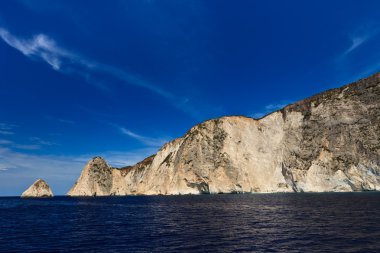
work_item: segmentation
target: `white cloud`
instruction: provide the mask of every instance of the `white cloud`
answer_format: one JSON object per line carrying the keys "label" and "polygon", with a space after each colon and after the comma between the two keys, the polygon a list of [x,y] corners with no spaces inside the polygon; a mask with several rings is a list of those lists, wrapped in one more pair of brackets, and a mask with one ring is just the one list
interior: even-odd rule
{"label": "white cloud", "polygon": [[92,78],[92,73],[101,73],[106,74],[123,81],[128,85],[132,85],[142,87],[150,90],[168,99],[176,100],[177,98],[169,92],[164,90],[157,86],[152,84],[141,78],[126,71],[113,66],[94,61],[85,57],[73,53],[61,47],[59,47],[55,41],[46,35],[42,34],[35,35],[30,39],[23,39],[13,35],[3,28],[0,28],[0,37],[10,46],[18,50],[26,56],[30,58],[44,61],[51,66],[54,70],[62,72],[62,73],[79,75],[101,89],[108,89],[105,84]]}
{"label": "white cloud", "polygon": [[372,36],[372,34],[363,34],[359,35],[354,35],[350,36],[351,45],[343,54],[344,57],[356,49],[371,38]]}
{"label": "white cloud", "polygon": [[12,144],[11,146],[16,149],[27,150],[36,150],[41,149],[41,146],[40,145],[30,144],[32,145],[24,144]]}
{"label": "white cloud", "polygon": [[37,150],[41,148],[41,146],[36,144],[19,144],[9,140],[1,139],[0,142],[0,147],[3,146],[3,147],[5,146],[11,148],[25,150]]}
{"label": "white cloud", "polygon": [[15,133],[7,130],[0,130],[0,134],[5,135],[12,135]]}
{"label": "white cloud", "polygon": [[44,118],[47,120],[57,121],[57,122],[73,125],[77,123],[71,120],[61,118],[57,117],[55,117],[48,115],[44,115]]}
{"label": "white cloud", "polygon": [[16,125],[4,123],[0,123],[0,134],[5,135],[12,135],[14,134],[13,130],[16,126]]}
{"label": "white cloud", "polygon": [[351,42],[351,46],[346,50],[344,54],[347,54],[354,50],[361,45],[366,41],[370,38],[369,37],[365,35],[363,36],[358,36],[352,37],[350,38]]}
{"label": "white cloud", "polygon": [[153,147],[160,147],[164,144],[168,142],[168,139],[166,138],[153,138],[140,135],[133,132],[123,127],[119,127],[120,131],[124,134],[145,144],[148,146]]}
{"label": "white cloud", "polygon": [[355,60],[355,57],[350,59],[350,55],[357,50],[360,50],[364,47],[373,47],[375,46],[374,42],[379,39],[380,27],[375,23],[368,23],[353,29],[351,33],[347,34],[347,38],[350,43],[346,48],[341,54],[337,55],[333,62],[340,79],[347,83],[355,82],[357,80],[373,74],[379,71],[380,65],[378,54],[376,50],[372,50],[372,54],[367,56],[364,60],[359,61]]}
{"label": "white cloud", "polygon": [[172,92],[163,89],[157,85],[152,83],[137,75],[120,68],[111,65],[98,62],[65,49],[61,47],[51,38],[44,34],[38,34],[29,39],[25,39],[14,35],[5,29],[0,27],[0,38],[10,46],[16,49],[29,58],[45,62],[51,66],[55,70],[65,74],[79,76],[92,85],[104,91],[109,92],[110,88],[105,81],[95,77],[101,74],[121,81],[126,85],[136,86],[147,89],[164,98],[175,107],[191,115],[196,118],[199,118],[199,112],[194,109],[189,103],[189,99],[175,96]]}
{"label": "white cloud", "polygon": [[74,56],[62,49],[57,46],[54,40],[51,39],[45,35],[39,34],[28,40],[20,39],[14,36],[4,29],[0,27],[0,37],[10,46],[16,49],[21,52],[26,56],[43,60],[51,66],[56,70],[59,70],[61,66],[61,58],[73,58]]}
{"label": "white cloud", "polygon": [[270,104],[266,105],[262,111],[260,112],[252,113],[254,114],[250,115],[251,117],[256,118],[256,119],[261,118],[270,113],[277,110],[281,109],[291,103],[293,102],[282,101],[284,102]]}
{"label": "white cloud", "polygon": [[58,144],[50,141],[48,141],[44,140],[38,137],[30,137],[29,140],[37,144],[37,145],[50,146],[56,145]]}
{"label": "white cloud", "polygon": [[71,124],[71,125],[75,124],[75,122],[70,120],[64,119],[59,118],[58,121],[62,123]]}
{"label": "white cloud", "polygon": [[[41,148],[41,146],[49,146],[56,145],[58,144],[48,141],[44,140],[38,137],[30,137],[28,140],[33,143],[29,144],[23,144],[17,143],[11,140],[5,139],[0,139],[0,147],[3,146],[14,149],[25,150],[37,150]],[[16,125],[4,123],[0,123],[0,134],[7,135],[12,135],[15,133],[10,131],[16,127],[18,127]]]}
{"label": "white cloud", "polygon": [[349,54],[377,35],[378,34],[380,30],[379,30],[378,26],[370,25],[366,25],[368,26],[363,26],[358,28],[348,36],[351,43],[350,47],[346,50],[344,52],[342,55],[343,57]]}
{"label": "white cloud", "polygon": [[0,145],[8,145],[13,144],[13,142],[8,140],[0,139]]}
{"label": "white cloud", "polygon": [[4,123],[0,123],[0,129],[5,130],[10,130],[16,127],[16,125]]}

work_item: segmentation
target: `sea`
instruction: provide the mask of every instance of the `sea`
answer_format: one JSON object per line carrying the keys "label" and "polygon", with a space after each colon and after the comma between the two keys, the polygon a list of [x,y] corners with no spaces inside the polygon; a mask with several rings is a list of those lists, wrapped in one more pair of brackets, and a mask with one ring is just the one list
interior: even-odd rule
{"label": "sea", "polygon": [[55,197],[51,199],[22,199],[18,197],[0,197],[0,252],[308,252],[380,252],[380,192],[363,192],[361,193],[314,193],[207,195],[102,197],[91,198]]}

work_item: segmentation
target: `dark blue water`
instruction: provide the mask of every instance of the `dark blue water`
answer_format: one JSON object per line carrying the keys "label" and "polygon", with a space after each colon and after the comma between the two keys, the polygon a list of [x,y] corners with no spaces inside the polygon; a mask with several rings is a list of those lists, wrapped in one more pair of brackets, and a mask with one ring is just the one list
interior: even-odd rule
{"label": "dark blue water", "polygon": [[90,198],[77,198],[57,197],[53,199],[34,199],[0,198],[0,251],[45,252],[57,251],[130,252],[380,252],[380,193],[355,193],[333,194],[287,194],[223,195],[179,196],[153,196]]}

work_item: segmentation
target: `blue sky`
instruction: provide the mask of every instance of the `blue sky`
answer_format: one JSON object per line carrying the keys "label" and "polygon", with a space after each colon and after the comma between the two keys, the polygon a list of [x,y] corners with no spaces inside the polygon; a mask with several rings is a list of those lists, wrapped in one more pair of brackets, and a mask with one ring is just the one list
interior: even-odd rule
{"label": "blue sky", "polygon": [[207,119],[227,115],[242,115],[260,117],[285,105],[330,88],[337,87],[374,73],[380,69],[380,18],[378,1],[246,1],[193,0],[171,1],[162,0],[106,1],[62,1],[34,0],[12,1],[0,1],[0,195],[18,195],[38,178],[46,179],[56,194],[65,194],[76,180],[86,162],[95,155],[104,156],[112,166],[130,165],[155,152],[164,143],[183,134],[192,126]]}

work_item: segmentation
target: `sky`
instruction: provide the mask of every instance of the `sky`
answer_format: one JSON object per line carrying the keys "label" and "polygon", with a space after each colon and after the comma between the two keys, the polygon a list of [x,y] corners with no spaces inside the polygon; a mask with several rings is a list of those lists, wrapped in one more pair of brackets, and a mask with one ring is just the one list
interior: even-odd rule
{"label": "sky", "polygon": [[193,126],[207,119],[228,115],[242,115],[259,118],[284,106],[325,90],[341,86],[380,71],[380,1],[316,1],[186,0],[177,1],[159,0],[92,1],[78,0],[7,0],[0,2],[0,196],[18,196],[39,177],[45,179],[56,195],[64,195],[76,181],[88,160],[97,155],[105,157],[109,164],[116,167],[131,165],[156,152],[162,144],[181,136]]}

